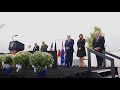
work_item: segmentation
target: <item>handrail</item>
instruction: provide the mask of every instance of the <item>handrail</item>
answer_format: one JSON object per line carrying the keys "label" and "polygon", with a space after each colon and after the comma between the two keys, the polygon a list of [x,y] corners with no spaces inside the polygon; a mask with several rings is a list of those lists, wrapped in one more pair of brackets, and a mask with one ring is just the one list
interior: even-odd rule
{"label": "handrail", "polygon": [[101,57],[105,57],[105,59],[114,60],[114,59],[108,56],[104,56],[103,54],[96,51],[92,49],[90,49],[88,48],[90,52],[91,52]]}
{"label": "handrail", "polygon": [[91,53],[95,53],[94,54],[99,56],[105,59],[107,59],[111,61],[111,70],[112,78],[115,78],[115,72],[114,63],[114,59],[110,57],[105,55],[105,54],[100,53],[92,49],[88,48],[87,47],[88,55],[88,71],[91,72]]}
{"label": "handrail", "polygon": [[[108,51],[103,51],[104,56],[106,54],[115,58],[120,59],[120,57],[111,53],[107,52]],[[106,67],[106,62],[104,57],[103,59],[104,63],[104,67]]]}
{"label": "handrail", "polygon": [[111,53],[105,51],[105,54],[107,54],[115,58],[120,59],[120,57]]}

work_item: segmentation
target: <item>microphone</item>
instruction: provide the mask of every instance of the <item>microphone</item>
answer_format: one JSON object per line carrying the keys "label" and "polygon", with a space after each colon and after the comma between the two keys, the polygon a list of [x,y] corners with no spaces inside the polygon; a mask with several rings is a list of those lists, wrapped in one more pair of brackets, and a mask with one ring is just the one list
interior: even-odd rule
{"label": "microphone", "polygon": [[17,36],[19,35],[15,35],[13,36]]}
{"label": "microphone", "polygon": [[12,38],[13,42],[14,41],[13,37],[19,36],[17,35],[13,35]]}

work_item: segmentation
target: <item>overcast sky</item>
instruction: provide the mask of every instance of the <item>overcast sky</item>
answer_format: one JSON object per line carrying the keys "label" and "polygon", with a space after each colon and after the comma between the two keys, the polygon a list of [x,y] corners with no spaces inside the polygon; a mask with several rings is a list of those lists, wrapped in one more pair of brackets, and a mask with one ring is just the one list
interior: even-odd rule
{"label": "overcast sky", "polygon": [[76,50],[76,45],[78,38],[78,36],[81,32],[84,36],[85,37],[90,35],[90,32],[94,31],[93,30],[94,26],[96,26],[100,27],[105,34],[106,43],[107,47],[107,51],[112,50],[120,50],[120,12],[0,12],[0,24],[7,24],[2,28],[0,28],[0,37],[1,35],[0,42],[0,52],[9,52],[8,47],[13,35],[17,33],[18,37],[14,38],[25,44],[25,49],[27,50],[28,45],[34,45],[34,42],[36,42],[40,45],[43,40],[46,41],[46,42],[49,46],[48,51],[50,47],[52,40],[53,42],[56,40],[58,49],[61,48],[61,43],[62,39],[65,40],[67,35],[70,34],[75,41],[75,45],[74,46]]}

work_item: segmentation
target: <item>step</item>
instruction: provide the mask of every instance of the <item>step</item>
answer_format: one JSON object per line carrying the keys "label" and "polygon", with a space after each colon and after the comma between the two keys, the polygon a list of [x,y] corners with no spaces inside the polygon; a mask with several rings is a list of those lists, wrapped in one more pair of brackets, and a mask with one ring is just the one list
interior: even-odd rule
{"label": "step", "polygon": [[100,70],[95,70],[91,72],[95,72],[99,73],[111,71],[111,69],[98,69]]}
{"label": "step", "polygon": [[[107,75],[109,76],[102,77],[105,78],[112,78],[112,75]],[[119,76],[117,75],[115,75],[115,78],[119,78]]]}

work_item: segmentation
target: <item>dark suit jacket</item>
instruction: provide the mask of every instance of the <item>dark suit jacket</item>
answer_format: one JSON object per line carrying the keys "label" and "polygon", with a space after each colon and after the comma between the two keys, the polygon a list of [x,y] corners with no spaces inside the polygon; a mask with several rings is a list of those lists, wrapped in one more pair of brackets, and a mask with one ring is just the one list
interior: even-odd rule
{"label": "dark suit jacket", "polygon": [[37,45],[38,46],[34,46],[33,51],[39,51],[39,46]]}
{"label": "dark suit jacket", "polygon": [[69,40],[71,41],[66,40],[65,43],[65,50],[67,46],[68,48],[69,46],[69,50],[74,51],[74,47],[73,49],[74,44],[74,40],[72,39]]}
{"label": "dark suit jacket", "polygon": [[47,51],[48,45],[44,44],[45,45],[41,45],[41,51],[43,52]]}
{"label": "dark suit jacket", "polygon": [[96,38],[93,39],[93,41],[92,45],[93,49],[97,47],[100,47],[100,50],[97,52],[103,52],[101,51],[105,50],[104,43],[105,45],[105,41],[104,37],[100,36],[97,42]]}

